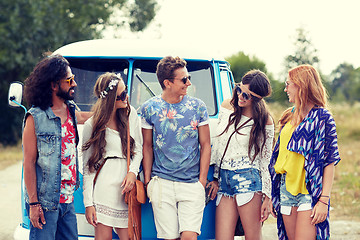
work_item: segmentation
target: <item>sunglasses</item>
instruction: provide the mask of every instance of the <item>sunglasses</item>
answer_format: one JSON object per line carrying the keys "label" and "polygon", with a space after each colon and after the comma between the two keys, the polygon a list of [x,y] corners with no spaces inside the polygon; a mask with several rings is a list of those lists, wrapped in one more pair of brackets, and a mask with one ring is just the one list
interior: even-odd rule
{"label": "sunglasses", "polygon": [[74,79],[75,75],[73,75],[69,77],[64,80],[69,84],[70,87],[72,85],[75,80]]}
{"label": "sunglasses", "polygon": [[251,95],[243,91],[242,90],[240,86],[238,84],[236,87],[236,91],[238,95],[241,95],[241,93],[243,97],[246,101],[251,99]]}
{"label": "sunglasses", "polygon": [[[185,85],[189,79],[190,82],[191,80],[191,75],[189,75],[185,77],[180,79]],[[175,78],[168,78],[171,79],[177,79]]]}
{"label": "sunglasses", "polygon": [[120,95],[116,96],[116,101],[125,101],[127,97],[128,92],[127,91],[127,86],[123,92],[122,91]]}

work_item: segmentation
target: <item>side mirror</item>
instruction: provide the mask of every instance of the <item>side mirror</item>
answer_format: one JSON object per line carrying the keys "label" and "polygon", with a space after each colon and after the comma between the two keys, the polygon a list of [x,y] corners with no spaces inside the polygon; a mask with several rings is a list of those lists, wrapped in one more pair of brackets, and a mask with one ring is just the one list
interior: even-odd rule
{"label": "side mirror", "polygon": [[8,104],[13,107],[22,107],[25,111],[25,112],[27,111],[25,107],[21,104],[22,100],[23,88],[23,84],[19,82],[14,82],[10,84],[8,96]]}

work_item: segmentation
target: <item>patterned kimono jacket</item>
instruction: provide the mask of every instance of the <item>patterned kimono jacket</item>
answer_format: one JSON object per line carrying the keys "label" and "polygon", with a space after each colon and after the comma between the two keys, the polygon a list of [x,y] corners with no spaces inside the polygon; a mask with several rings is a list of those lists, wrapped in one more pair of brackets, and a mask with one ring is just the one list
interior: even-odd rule
{"label": "patterned kimono jacket", "polygon": [[[329,111],[323,108],[314,107],[308,114],[295,130],[287,146],[287,150],[295,152],[304,156],[305,160],[304,166],[306,187],[309,193],[312,197],[312,207],[314,207],[320,197],[322,190],[323,172],[325,167],[332,163],[337,164],[340,160],[338,148],[336,128],[335,122]],[[282,175],[276,173],[274,168],[279,152],[279,146],[280,136],[275,146],[269,166],[269,169],[272,181],[272,199],[274,207],[277,213],[280,213],[280,176]],[[327,240],[330,238],[329,222],[329,212],[327,218],[323,223],[316,224],[317,235],[316,239]],[[288,239],[286,233],[282,215],[278,214],[277,218],[278,236],[280,240]]]}

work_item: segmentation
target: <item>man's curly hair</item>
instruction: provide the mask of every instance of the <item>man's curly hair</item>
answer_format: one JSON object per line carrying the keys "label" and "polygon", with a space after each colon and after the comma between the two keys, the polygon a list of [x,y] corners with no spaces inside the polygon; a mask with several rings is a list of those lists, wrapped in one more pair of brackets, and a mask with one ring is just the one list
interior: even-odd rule
{"label": "man's curly hair", "polygon": [[50,55],[41,60],[35,67],[33,71],[25,81],[25,85],[24,94],[25,99],[30,106],[39,107],[43,110],[45,110],[52,105],[52,88],[51,83],[58,83],[62,79],[66,78],[67,74],[67,67],[69,66],[69,62],[65,58],[60,55]]}

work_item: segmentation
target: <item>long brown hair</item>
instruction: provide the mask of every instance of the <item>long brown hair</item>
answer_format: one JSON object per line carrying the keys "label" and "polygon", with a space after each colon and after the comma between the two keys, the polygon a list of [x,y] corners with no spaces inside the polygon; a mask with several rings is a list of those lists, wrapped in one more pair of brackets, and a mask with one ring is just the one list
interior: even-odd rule
{"label": "long brown hair", "polygon": [[299,91],[295,98],[295,107],[292,107],[284,111],[279,121],[279,125],[280,129],[290,120],[294,120],[296,126],[300,124],[303,119],[304,114],[305,116],[306,107],[309,103],[314,105],[317,107],[327,107],[327,95],[326,90],[322,83],[322,81],[319,74],[313,66],[305,64],[306,65],[300,65],[289,70],[288,76],[290,81],[298,87]]}
{"label": "long brown hair", "polygon": [[[99,76],[94,87],[94,94],[98,99],[92,109],[94,113],[92,121],[93,121],[93,127],[90,139],[82,146],[82,150],[88,150],[92,145],[92,153],[89,159],[88,164],[90,172],[94,172],[99,166],[104,156],[104,152],[106,145],[105,137],[106,129],[106,125],[109,121],[116,102],[116,95],[118,83],[111,89],[109,89],[109,83],[113,80],[123,81],[122,78],[114,73],[107,72]],[[130,112],[129,102],[126,108],[120,108],[116,110],[116,124],[121,140],[122,155],[127,158],[127,138],[128,120]],[[134,156],[134,149],[135,143],[134,139],[130,136],[130,157]],[[103,99],[100,94],[107,90],[106,96]]]}
{"label": "long brown hair", "polygon": [[[252,105],[251,103],[252,113],[254,123],[251,130],[250,135],[248,153],[249,157],[253,162],[260,151],[262,151],[265,144],[266,136],[266,130],[265,128],[269,118],[271,116],[263,97],[271,96],[271,87],[270,82],[266,74],[259,70],[251,70],[244,75],[242,79],[242,84],[249,84],[249,90],[257,94],[263,98],[259,98],[251,94],[252,100]],[[235,87],[233,90],[233,95],[230,104],[234,107],[234,112],[229,115],[228,124],[224,131],[219,135],[221,135],[227,131],[231,125],[234,125],[235,131],[238,126],[240,122],[242,115],[243,108],[238,105],[239,98]],[[253,156],[250,156],[252,148],[254,148],[254,152]],[[242,134],[241,133],[237,131],[238,134]],[[239,85],[240,83],[236,84]]]}

